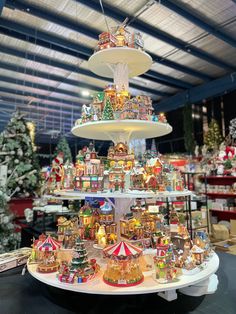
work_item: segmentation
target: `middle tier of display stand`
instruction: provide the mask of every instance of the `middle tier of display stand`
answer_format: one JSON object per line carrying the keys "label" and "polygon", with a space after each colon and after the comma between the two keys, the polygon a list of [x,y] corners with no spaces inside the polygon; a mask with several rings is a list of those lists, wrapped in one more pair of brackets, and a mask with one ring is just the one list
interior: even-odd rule
{"label": "middle tier of display stand", "polygon": [[100,140],[110,140],[115,143],[122,142],[130,143],[129,142],[134,139],[141,139],[152,138],[166,135],[172,132],[172,127],[167,123],[149,121],[135,120],[109,120],[107,121],[103,121],[89,122],[82,124],[77,125],[72,128],[71,132],[76,136],[85,138],[89,139]]}
{"label": "middle tier of display stand", "polygon": [[[143,191],[130,191],[125,193],[105,192],[100,191],[96,192],[83,192],[71,190],[61,190],[59,191],[55,191],[55,196],[63,197],[64,199],[68,198],[69,199],[84,199],[87,197],[101,197],[105,198],[124,199],[148,198],[169,198],[182,197],[189,196],[193,193],[192,192],[187,190],[183,191],[176,191],[170,192],[166,191],[160,192],[159,191],[153,192],[147,191],[149,192]],[[48,198],[53,198],[53,196],[45,196]]]}

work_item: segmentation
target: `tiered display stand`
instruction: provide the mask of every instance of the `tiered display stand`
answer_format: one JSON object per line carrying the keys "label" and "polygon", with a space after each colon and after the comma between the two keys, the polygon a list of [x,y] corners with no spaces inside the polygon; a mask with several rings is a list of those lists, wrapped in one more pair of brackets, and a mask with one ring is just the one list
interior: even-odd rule
{"label": "tiered display stand", "polygon": [[[203,283],[198,295],[216,292],[217,280],[213,280],[212,274],[218,269],[219,261],[217,256],[214,252],[212,256],[204,265],[203,269],[194,275],[182,275],[178,281],[166,284],[159,284],[150,275],[145,278],[144,282],[137,286],[124,288],[117,288],[106,285],[99,276],[88,283],[80,284],[68,284],[59,282],[56,278],[55,274],[43,274],[37,273],[35,265],[28,265],[29,272],[37,279],[49,285],[62,289],[85,293],[122,295],[151,293],[156,292],[169,301],[177,298],[176,290],[184,287],[196,285],[200,282]],[[146,53],[141,50],[126,47],[118,48],[116,47],[102,50],[92,55],[88,62],[89,68],[96,74],[107,77],[114,77],[114,82],[119,92],[123,88],[128,91],[128,79],[146,72],[150,68],[152,61],[151,57]],[[128,145],[131,140],[136,139],[152,138],[165,135],[172,131],[172,127],[167,123],[137,120],[111,120],[107,121],[95,121],[77,125],[72,128],[72,133],[77,136],[97,140],[112,140],[115,144],[119,142],[126,142]],[[152,198],[173,199],[177,197],[190,197],[190,191],[176,192],[159,192],[131,191],[124,193],[96,192],[98,193],[85,193],[74,191],[58,191],[57,196],[64,199],[83,199],[86,197],[102,197],[112,204],[115,209],[115,219],[118,223],[120,219],[127,211],[135,198]],[[114,204],[110,199],[114,199]]]}

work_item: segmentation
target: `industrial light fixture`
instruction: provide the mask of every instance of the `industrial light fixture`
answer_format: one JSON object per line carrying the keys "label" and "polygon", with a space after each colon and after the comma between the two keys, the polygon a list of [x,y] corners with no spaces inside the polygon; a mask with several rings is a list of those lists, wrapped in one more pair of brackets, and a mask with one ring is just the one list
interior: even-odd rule
{"label": "industrial light fixture", "polygon": [[84,90],[81,92],[82,96],[87,97],[90,95],[89,91],[85,90]]}

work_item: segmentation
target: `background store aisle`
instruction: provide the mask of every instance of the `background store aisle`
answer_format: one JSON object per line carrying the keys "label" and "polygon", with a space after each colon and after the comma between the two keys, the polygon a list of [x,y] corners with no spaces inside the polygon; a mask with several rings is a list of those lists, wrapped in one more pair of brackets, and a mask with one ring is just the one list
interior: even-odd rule
{"label": "background store aisle", "polygon": [[39,314],[43,313],[68,314],[74,313],[85,314],[98,314],[102,313],[123,314],[127,313],[132,314],[137,314],[141,313],[150,314],[154,313],[177,314],[189,313],[198,314],[206,314],[210,313],[219,314],[235,314],[236,302],[235,296],[236,292],[235,281],[236,283],[235,262],[236,256],[219,252],[220,264],[220,268],[217,273],[219,280],[218,291],[214,294],[199,298],[186,296],[180,294],[177,301],[168,302],[156,296],[156,294],[129,296],[110,296],[79,294],[48,287],[35,280],[27,272],[25,276],[21,276],[21,268],[14,269],[0,274],[0,304],[1,314]]}

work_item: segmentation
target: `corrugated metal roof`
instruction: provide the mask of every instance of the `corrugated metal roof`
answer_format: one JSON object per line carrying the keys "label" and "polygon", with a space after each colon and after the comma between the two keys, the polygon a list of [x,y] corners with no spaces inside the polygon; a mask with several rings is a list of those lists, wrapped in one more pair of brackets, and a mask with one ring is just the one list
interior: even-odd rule
{"label": "corrugated metal roof", "polygon": [[[12,102],[16,101],[27,100],[31,97],[35,97],[35,101],[48,107],[57,103],[54,98],[60,99],[60,107],[67,109],[74,107],[78,111],[78,103],[89,102],[90,98],[82,98],[81,91],[85,88],[80,86],[83,82],[102,90],[108,81],[90,74],[86,60],[89,56],[82,52],[80,59],[72,46],[76,43],[92,52],[97,43],[97,34],[108,29],[101,8],[95,10],[89,6],[100,1],[91,0],[83,5],[84,1],[66,0],[56,1],[38,0],[7,0],[1,16],[9,22],[22,24],[21,29],[14,29],[12,24],[13,32],[4,32],[8,28],[0,25],[0,74],[6,81],[0,79],[0,97],[12,98]],[[138,91],[137,86],[130,89],[133,94],[144,93],[148,94],[157,101],[164,98],[155,94],[156,91],[165,92],[173,95],[184,90],[181,86],[175,86],[171,78],[196,86],[205,82],[198,74],[208,75],[212,79],[220,77],[230,72],[230,67],[236,68],[236,60],[235,47],[211,34],[199,26],[190,18],[184,17],[166,6],[164,1],[156,1],[138,0],[134,1],[118,0],[103,1],[105,14],[109,15],[107,4],[113,11],[118,9],[117,14],[124,13],[124,17],[131,17],[130,28],[134,31],[139,23],[146,23],[154,32],[158,31],[162,37],[156,36],[151,32],[142,32],[145,43],[145,49],[158,57],[158,62],[154,62],[151,68],[156,74],[156,82],[151,79],[140,77],[131,79],[130,82],[140,87],[140,91],[143,87],[150,88],[153,92]],[[172,2],[215,28],[220,30],[228,36],[236,40],[236,4],[230,0],[193,0],[177,0]],[[118,18],[106,17],[109,27],[119,24]],[[52,40],[55,36],[55,41],[44,39],[40,41],[39,35],[41,31],[49,35]],[[208,55],[209,59],[197,53],[190,53],[192,47]],[[36,5],[45,15],[36,13],[30,9]],[[18,91],[19,95],[7,93],[6,88]],[[211,58],[223,61],[223,65],[216,62],[211,62]],[[177,48],[175,40],[183,45],[183,49]],[[27,27],[34,30],[29,37]],[[27,86],[26,82],[34,83],[34,87]],[[8,82],[11,77],[19,81]],[[34,96],[23,95],[19,93],[30,93]],[[40,99],[41,95],[52,97]],[[21,5],[24,10],[20,10],[17,4]],[[76,23],[81,23],[77,30]],[[189,52],[185,45],[190,45]],[[44,91],[41,86],[47,86]],[[45,16],[49,12],[52,16]],[[63,90],[68,92],[62,95]]]}

